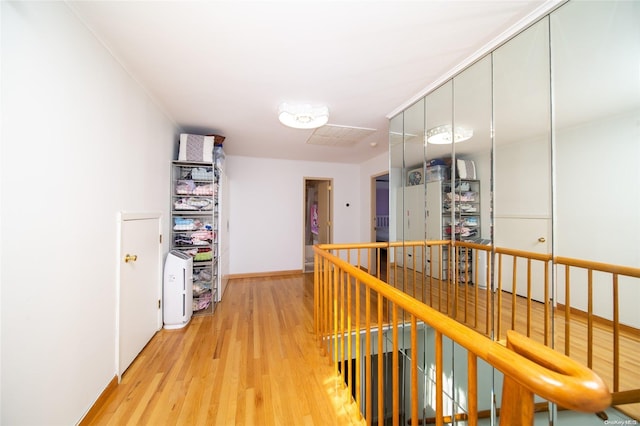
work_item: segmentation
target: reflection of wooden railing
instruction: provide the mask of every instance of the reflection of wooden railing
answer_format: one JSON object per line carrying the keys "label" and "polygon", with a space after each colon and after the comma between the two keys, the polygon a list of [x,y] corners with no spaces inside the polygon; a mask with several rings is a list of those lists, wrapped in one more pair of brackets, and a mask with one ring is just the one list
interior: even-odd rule
{"label": "reflection of wooden railing", "polygon": [[612,366],[613,384],[612,388],[614,392],[620,391],[620,347],[621,327],[619,319],[619,282],[622,277],[626,279],[636,279],[631,285],[640,286],[640,268],[635,268],[557,256],[553,259],[558,266],[564,269],[564,293],[565,297],[564,312],[565,323],[564,328],[564,351],[566,355],[570,355],[571,341],[571,317],[572,311],[570,298],[573,282],[574,286],[580,285],[572,281],[572,276],[581,272],[586,273],[587,280],[586,285],[582,281],[582,291],[586,287],[587,297],[587,362],[587,366],[593,366],[594,350],[594,324],[595,320],[594,309],[594,273],[598,274],[602,282],[609,280],[612,312],[611,329]]}
{"label": "reflection of wooden railing", "polygon": [[[363,249],[366,253],[367,264],[372,265],[372,250],[376,250],[380,259],[382,244],[360,245],[324,245],[315,247],[314,297],[315,301],[314,316],[316,333],[333,360],[337,374],[339,362],[355,357],[355,383],[345,376],[348,387],[354,387],[358,407],[366,406],[365,419],[372,420],[372,390],[370,381],[360,382],[361,372],[365,372],[364,377],[372,377],[372,353],[383,354],[383,338],[377,338],[377,349],[372,348],[372,330],[390,330],[392,345],[392,383],[384,383],[382,362],[377,362],[377,394],[382,396],[384,387],[392,387],[394,425],[398,425],[399,407],[399,382],[398,335],[400,326],[410,324],[411,348],[417,348],[418,321],[435,329],[435,400],[436,424],[443,425],[443,337],[447,337],[467,350],[468,425],[478,424],[478,386],[477,367],[478,359],[484,360],[505,374],[502,405],[500,415],[502,425],[533,424],[533,394],[538,395],[563,407],[577,411],[598,412],[609,406],[610,394],[604,382],[590,370],[561,354],[513,331],[507,333],[505,346],[477,332],[400,290],[352,265],[361,266]],[[410,361],[411,393],[411,418],[414,425],[419,423],[417,395],[418,391],[418,356],[412,356]],[[457,299],[456,288],[447,303],[447,308],[456,313]],[[351,335],[356,332],[365,333],[364,348],[357,338],[353,348]],[[384,398],[378,399],[378,419],[384,419]],[[419,291],[417,279],[409,282],[406,288],[415,293]],[[394,268],[387,264],[386,273],[388,277]],[[405,261],[401,269],[405,270],[409,267]],[[356,253],[356,259],[351,258],[353,249]],[[360,401],[363,388],[365,401]],[[378,268],[377,275],[383,274]]]}
{"label": "reflection of wooden railing", "polygon": [[517,307],[517,293],[515,289],[518,284],[518,276],[517,272],[518,268],[519,260],[525,260],[527,269],[526,278],[526,335],[531,338],[532,330],[532,306],[533,302],[532,293],[533,282],[532,273],[533,264],[537,262],[541,263],[544,268],[542,283],[544,294],[543,300],[544,308],[543,324],[544,324],[543,340],[545,345],[550,344],[550,311],[551,305],[549,271],[549,267],[552,255],[548,254],[541,254],[503,248],[497,247],[495,251],[497,259],[497,264],[496,268],[498,272],[497,286],[497,329],[496,334],[499,339],[502,334],[502,316],[503,312],[502,308],[503,294],[503,269],[502,264],[504,259],[510,257],[512,261],[512,275],[511,279],[512,283],[511,292],[511,327],[508,329],[515,329],[518,316]]}

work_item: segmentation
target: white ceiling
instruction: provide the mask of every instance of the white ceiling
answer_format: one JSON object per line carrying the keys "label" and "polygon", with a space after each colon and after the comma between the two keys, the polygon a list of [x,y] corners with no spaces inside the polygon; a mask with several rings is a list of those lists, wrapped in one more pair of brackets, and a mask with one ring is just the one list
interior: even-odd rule
{"label": "white ceiling", "polygon": [[[548,0],[398,1],[306,1],[66,1],[76,13],[177,124],[186,132],[219,134],[226,137],[224,147],[227,154],[234,155],[352,163],[359,163],[388,150],[388,116],[517,23],[547,6]],[[328,105],[330,112],[329,125],[378,129],[356,144],[306,144],[312,130],[295,130],[282,126],[277,119],[278,104],[284,101]]]}

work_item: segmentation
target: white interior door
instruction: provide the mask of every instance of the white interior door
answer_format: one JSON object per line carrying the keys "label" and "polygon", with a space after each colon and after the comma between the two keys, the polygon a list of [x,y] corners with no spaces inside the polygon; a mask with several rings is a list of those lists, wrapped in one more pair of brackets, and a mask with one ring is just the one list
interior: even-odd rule
{"label": "white interior door", "polygon": [[327,180],[318,182],[318,191],[317,195],[318,199],[318,216],[319,238],[319,244],[332,244],[332,217],[331,194],[331,181]]}
{"label": "white interior door", "polygon": [[162,288],[161,277],[160,216],[127,214],[121,217],[121,244],[119,264],[120,271],[118,317],[118,373],[120,377],[152,337],[162,326],[161,310],[159,304]]}
{"label": "white interior door", "polygon": [[[511,143],[496,147],[495,173],[494,224],[494,246],[545,254],[551,253],[551,157],[549,138],[541,137]],[[521,258],[516,265],[516,289],[513,288],[513,258],[506,255],[502,261],[503,290],[527,297],[527,263]],[[531,274],[532,278],[532,299],[543,302],[545,293],[544,268],[540,262],[533,262]]]}
{"label": "white interior door", "polygon": [[[425,241],[425,221],[426,217],[425,204],[425,186],[421,184],[419,185],[409,186],[405,188],[405,197],[404,201],[406,212],[406,226],[405,241]],[[423,250],[420,248],[407,247],[406,259],[408,268],[414,268],[415,264],[415,271],[423,272],[423,261],[422,254]]]}
{"label": "white interior door", "polygon": [[[551,220],[547,218],[508,218],[496,217],[495,222],[495,233],[494,238],[496,247],[503,247],[543,254],[550,253],[551,229]],[[531,295],[534,300],[544,301],[545,291],[545,271],[542,262],[532,262],[531,278]],[[516,265],[516,294],[527,298],[527,262],[521,258]],[[503,256],[502,275],[502,290],[513,293],[513,256]]]}

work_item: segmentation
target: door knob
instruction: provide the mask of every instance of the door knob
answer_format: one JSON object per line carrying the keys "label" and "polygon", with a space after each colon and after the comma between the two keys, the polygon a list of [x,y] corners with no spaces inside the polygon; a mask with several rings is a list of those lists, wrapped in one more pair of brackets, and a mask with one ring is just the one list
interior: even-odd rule
{"label": "door knob", "polygon": [[538,240],[541,244],[542,243],[546,242],[546,239],[543,237],[539,237],[541,238],[538,238]]}
{"label": "door knob", "polygon": [[124,259],[125,263],[133,262],[137,261],[137,255],[134,255],[126,254]]}

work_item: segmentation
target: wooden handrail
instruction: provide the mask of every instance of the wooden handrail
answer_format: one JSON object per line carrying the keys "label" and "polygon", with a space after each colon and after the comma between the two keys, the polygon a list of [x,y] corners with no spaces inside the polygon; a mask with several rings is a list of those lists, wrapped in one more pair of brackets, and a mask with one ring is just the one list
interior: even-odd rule
{"label": "wooden handrail", "polygon": [[560,256],[553,257],[554,263],[571,266],[603,272],[628,276],[636,278],[640,278],[640,268],[604,263],[581,259],[578,259]]}
{"label": "wooden handrail", "polygon": [[[322,264],[325,269],[329,263],[341,274],[345,273],[357,283],[364,285],[379,296],[392,303],[394,316],[397,307],[427,324],[436,331],[436,336],[446,336],[479,358],[484,360],[505,374],[505,386],[510,386],[502,394],[530,396],[533,404],[533,394],[539,395],[558,405],[580,411],[595,412],[603,411],[610,405],[611,397],[606,384],[592,371],[565,356],[514,331],[508,331],[506,347],[465,326],[399,290],[330,253],[329,250],[340,248],[353,248],[359,245],[320,245],[314,247],[315,255],[326,260]],[[519,412],[520,400],[507,400],[506,403],[513,408],[514,412]],[[316,325],[316,330],[320,330],[320,338],[327,335],[325,329]],[[501,413],[508,413],[509,408],[503,405]],[[533,419],[533,410],[524,414]],[[521,424],[522,416],[513,424]],[[372,247],[365,243],[362,247]],[[507,419],[510,414],[503,414]]]}
{"label": "wooden handrail", "polygon": [[[612,356],[613,380],[614,402],[616,398],[616,394],[620,392],[620,355],[621,351],[620,347],[621,331],[619,316],[620,311],[619,302],[619,276],[640,279],[640,268],[610,264],[588,260],[565,257],[555,255],[554,259],[555,265],[563,265],[565,269],[564,279],[565,283],[565,325],[564,329],[565,339],[565,353],[569,355],[571,343],[571,327],[569,319],[571,315],[572,305],[570,300],[571,290],[571,271],[577,269],[586,271],[587,277],[587,337],[588,341],[587,354],[587,364],[592,365],[594,356],[593,349],[594,321],[594,307],[593,302],[594,294],[594,272],[609,274],[611,279],[612,301]],[[634,394],[638,398],[640,391]]]}
{"label": "wooden handrail", "polygon": [[552,260],[552,255],[547,253],[538,253],[521,250],[507,248],[501,247],[495,247],[495,253],[500,254],[510,255],[516,257],[520,257],[535,260],[544,261],[548,261]]}
{"label": "wooden handrail", "polygon": [[[566,356],[550,348],[532,340],[510,329],[507,333],[507,351],[492,350],[489,355],[489,362],[505,374],[500,420],[500,425],[529,424],[533,417],[534,409],[534,393],[567,409],[576,411],[598,413],[611,405],[611,395],[604,381],[591,370]],[[523,362],[523,357],[532,363]]]}

